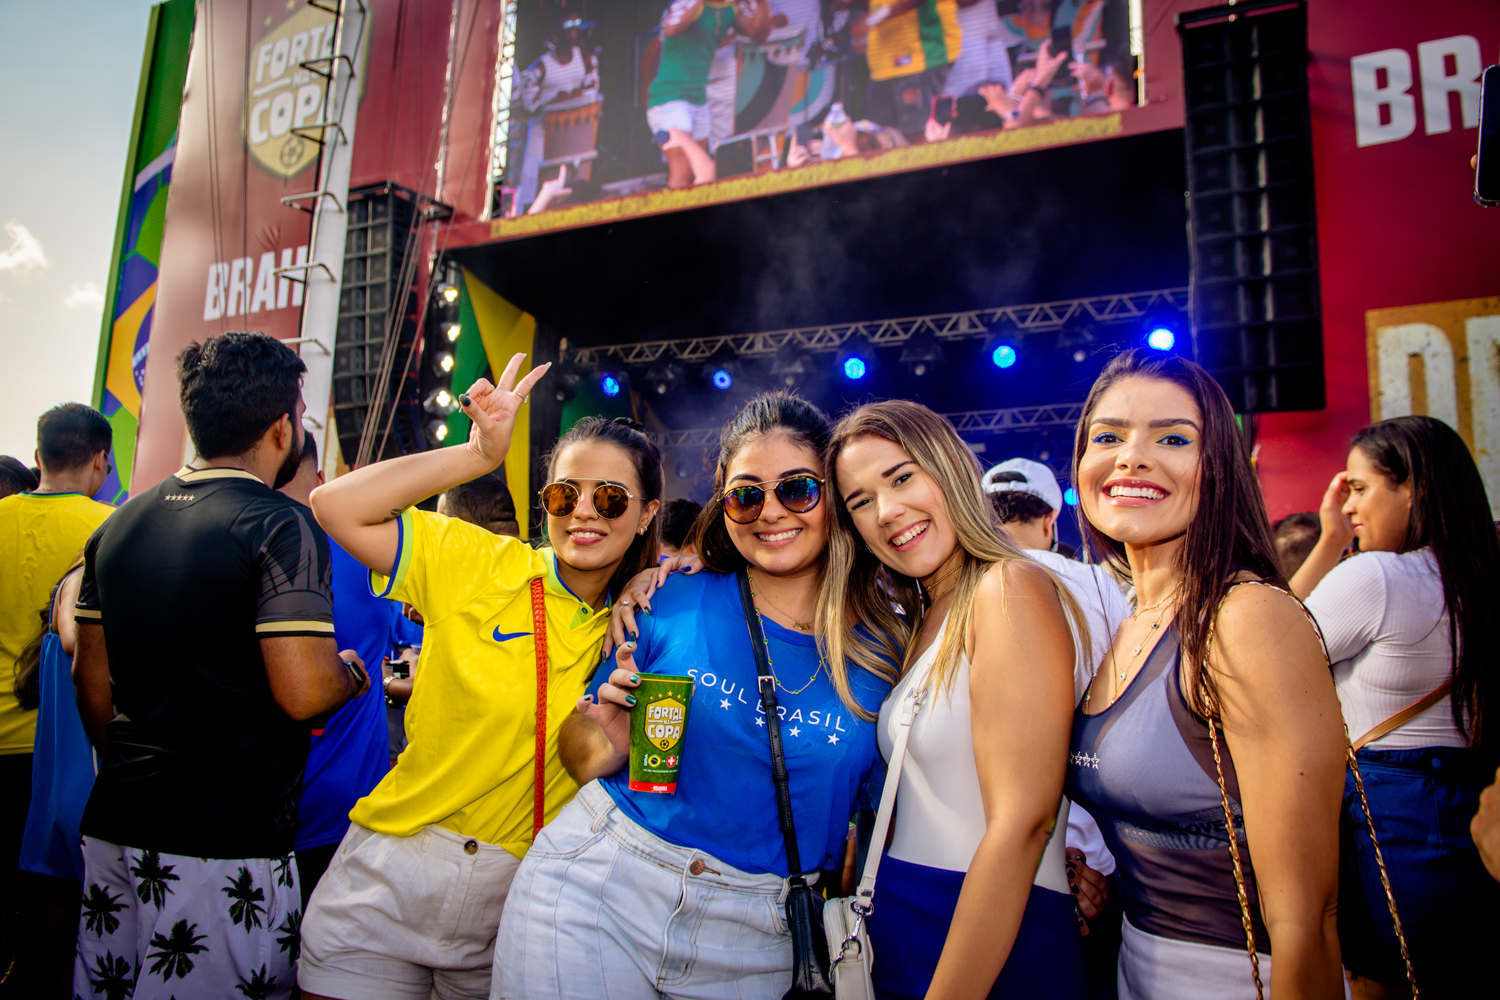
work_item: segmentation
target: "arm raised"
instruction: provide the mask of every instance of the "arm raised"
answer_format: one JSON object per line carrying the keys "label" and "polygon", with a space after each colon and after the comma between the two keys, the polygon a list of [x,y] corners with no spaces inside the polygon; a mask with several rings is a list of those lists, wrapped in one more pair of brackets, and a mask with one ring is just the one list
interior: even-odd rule
{"label": "arm raised", "polygon": [[971,660],[970,693],[974,749],[987,828],[969,868],[927,997],[954,1000],[985,998],[1009,956],[1027,904],[1038,862],[1053,831],[1062,792],[1071,730],[1074,647],[1063,609],[1052,580],[1037,566],[1010,561],[990,569],[978,590],[968,645]]}
{"label": "arm raised", "polygon": [[1336,917],[1339,842],[1338,831],[1346,762],[1346,739],[1341,710],[1317,633],[1296,603],[1280,591],[1264,586],[1241,586],[1233,591],[1220,609],[1210,661],[1220,695],[1223,734],[1237,773],[1246,834],[1259,890],[1261,912],[1275,952],[1270,993],[1279,998],[1336,998],[1344,995]]}
{"label": "arm raised", "polygon": [[495,386],[481,378],[459,400],[462,411],[474,422],[465,447],[442,448],[392,459],[352,471],[314,490],[310,499],[314,514],[323,529],[359,562],[380,574],[390,574],[397,555],[399,539],[396,520],[404,509],[442,491],[491,472],[500,465],[508,451],[516,414],[531,389],[551,365],[536,367],[517,384],[516,379],[524,354],[515,354]]}

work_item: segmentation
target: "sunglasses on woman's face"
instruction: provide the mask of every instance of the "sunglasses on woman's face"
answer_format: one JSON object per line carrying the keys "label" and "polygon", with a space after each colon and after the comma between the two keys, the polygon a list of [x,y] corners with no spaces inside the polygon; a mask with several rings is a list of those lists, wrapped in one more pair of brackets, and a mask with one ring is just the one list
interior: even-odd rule
{"label": "sunglasses on woman's face", "polygon": [[801,474],[779,480],[729,489],[723,495],[721,501],[726,517],[739,524],[751,524],[761,515],[768,490],[773,491],[784,508],[793,513],[802,514],[813,510],[820,502],[822,480],[808,474]]}
{"label": "sunglasses on woman's face", "polygon": [[[626,487],[610,482],[600,482],[591,493],[592,508],[601,518],[613,520],[626,514],[631,499],[645,499],[628,493]],[[551,516],[566,517],[575,512],[582,492],[574,483],[561,481],[549,484],[539,492],[542,505]]]}

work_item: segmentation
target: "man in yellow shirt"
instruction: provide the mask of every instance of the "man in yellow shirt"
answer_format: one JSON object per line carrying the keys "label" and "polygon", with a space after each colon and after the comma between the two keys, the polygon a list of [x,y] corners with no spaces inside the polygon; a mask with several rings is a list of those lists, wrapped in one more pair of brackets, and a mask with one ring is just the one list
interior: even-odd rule
{"label": "man in yellow shirt", "polygon": [[21,897],[14,891],[16,866],[30,799],[32,759],[37,713],[35,699],[23,707],[13,686],[16,659],[41,630],[40,611],[49,603],[53,589],[79,554],[88,538],[114,508],[90,499],[102,486],[111,468],[112,427],[101,413],[81,403],[68,403],[49,409],[38,421],[36,460],[41,474],[36,489],[0,498],[0,810],[0,898],[14,902]]}

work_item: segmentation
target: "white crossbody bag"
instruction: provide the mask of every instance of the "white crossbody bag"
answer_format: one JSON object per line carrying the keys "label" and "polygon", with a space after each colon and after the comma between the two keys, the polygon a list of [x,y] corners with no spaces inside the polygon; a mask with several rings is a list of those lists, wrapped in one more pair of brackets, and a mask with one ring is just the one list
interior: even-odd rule
{"label": "white crossbody bag", "polygon": [[885,848],[911,727],[925,694],[924,685],[915,684],[904,699],[864,869],[854,896],[827,899],[822,914],[830,958],[829,976],[838,1000],[874,1000],[871,973],[874,958],[865,924],[873,909],[872,904],[878,870]]}

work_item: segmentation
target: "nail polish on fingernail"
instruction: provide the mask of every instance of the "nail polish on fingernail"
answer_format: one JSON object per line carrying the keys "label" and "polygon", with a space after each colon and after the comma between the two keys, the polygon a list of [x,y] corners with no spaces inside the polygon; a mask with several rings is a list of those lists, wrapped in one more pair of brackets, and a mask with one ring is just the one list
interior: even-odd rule
{"label": "nail polish on fingernail", "polygon": [[459,402],[462,407],[467,408],[471,405],[471,397],[466,393],[459,395]]}
{"label": "nail polish on fingernail", "polygon": [[640,678],[638,674],[632,674],[630,678],[630,682],[638,684],[640,682]]}
{"label": "nail polish on fingernail", "polygon": [[633,631],[629,633],[631,641],[638,640],[638,632]]}
{"label": "nail polish on fingernail", "polygon": [[631,695],[627,695],[625,699],[627,705],[632,706],[636,704],[637,700],[635,696]]}
{"label": "nail polish on fingernail", "polygon": [[1070,884],[1070,891],[1076,896],[1079,894],[1080,890],[1078,886]]}

